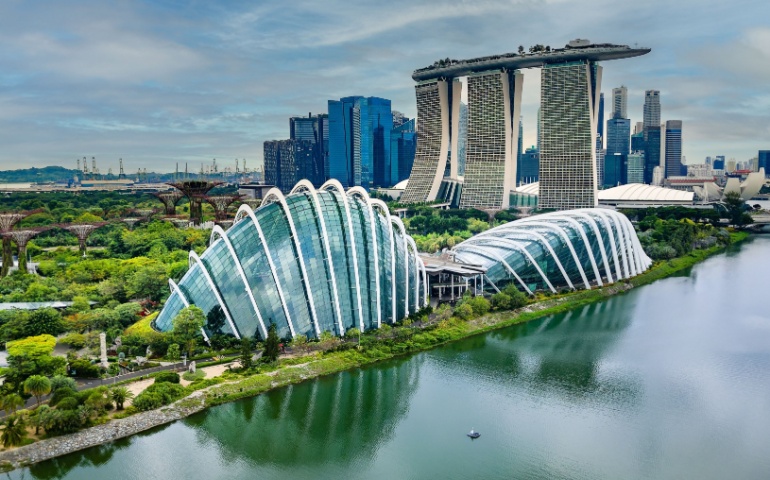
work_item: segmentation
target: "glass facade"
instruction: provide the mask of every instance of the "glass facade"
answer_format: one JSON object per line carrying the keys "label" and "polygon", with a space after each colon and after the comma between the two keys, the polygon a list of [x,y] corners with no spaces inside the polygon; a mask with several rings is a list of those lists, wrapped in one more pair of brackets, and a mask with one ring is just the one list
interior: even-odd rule
{"label": "glass facade", "polygon": [[453,250],[458,261],[487,267],[484,289],[493,294],[512,283],[521,290],[529,293],[539,290],[557,291],[563,289],[592,288],[635,276],[648,268],[652,262],[644,253],[632,225],[625,215],[610,210],[598,209],[579,209],[537,215],[505,224],[484,232],[456,246]]}
{"label": "glass facade", "polygon": [[225,232],[215,228],[210,245],[199,258],[191,253],[191,267],[172,292],[154,324],[159,331],[171,331],[174,317],[188,304],[200,307],[206,315],[205,335],[227,334],[265,338],[267,327],[274,322],[281,338],[289,338],[301,334],[316,339],[324,330],[341,337],[349,328],[376,329],[383,323],[392,323],[416,311],[427,302],[424,284],[425,271],[412,240],[391,219],[385,206],[376,203],[360,188],[345,193],[340,184],[332,180],[316,191],[309,183],[299,183],[286,198],[275,190],[266,195],[263,206],[254,212],[245,204],[239,210],[234,225]]}

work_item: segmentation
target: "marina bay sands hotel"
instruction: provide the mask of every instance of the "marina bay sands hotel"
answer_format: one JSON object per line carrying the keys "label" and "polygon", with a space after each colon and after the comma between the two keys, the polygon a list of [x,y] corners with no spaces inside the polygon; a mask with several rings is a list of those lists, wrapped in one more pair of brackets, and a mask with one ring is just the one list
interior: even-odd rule
{"label": "marina bay sands hotel", "polygon": [[[561,49],[544,49],[531,53],[512,53],[460,61],[448,60],[415,71],[418,132],[417,150],[410,178],[401,199],[405,203],[429,202],[459,195],[459,207],[496,210],[508,208],[510,194],[515,188],[516,162],[523,81],[522,68],[541,67],[540,163],[539,208],[559,210],[597,206],[597,182],[595,150],[602,68],[597,62],[639,56],[648,53],[650,49],[607,44],[594,44],[584,40],[574,40]],[[465,173],[463,181],[459,183],[457,158],[462,84],[459,77],[467,77],[467,128]]]}

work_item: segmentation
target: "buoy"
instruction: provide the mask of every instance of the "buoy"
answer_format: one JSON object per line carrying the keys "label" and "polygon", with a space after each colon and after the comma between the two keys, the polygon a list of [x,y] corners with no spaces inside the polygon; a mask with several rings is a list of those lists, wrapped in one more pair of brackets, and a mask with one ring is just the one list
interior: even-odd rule
{"label": "buoy", "polygon": [[480,433],[475,431],[472,428],[471,431],[466,435],[472,439],[475,439],[480,437]]}

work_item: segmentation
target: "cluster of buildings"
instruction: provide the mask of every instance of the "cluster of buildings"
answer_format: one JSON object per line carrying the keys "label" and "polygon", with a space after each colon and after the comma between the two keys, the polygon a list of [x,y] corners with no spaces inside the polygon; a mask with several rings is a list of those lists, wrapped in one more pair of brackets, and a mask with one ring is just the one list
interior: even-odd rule
{"label": "cluster of buildings", "polygon": [[351,96],[328,101],[328,113],[289,118],[290,139],[266,141],[264,145],[264,182],[276,186],[286,194],[299,180],[308,179],[316,188],[329,179],[336,179],[345,187],[361,186],[367,189],[392,186],[409,177],[412,167],[416,145],[416,120],[407,118],[400,112],[392,110],[390,100],[376,97]]}

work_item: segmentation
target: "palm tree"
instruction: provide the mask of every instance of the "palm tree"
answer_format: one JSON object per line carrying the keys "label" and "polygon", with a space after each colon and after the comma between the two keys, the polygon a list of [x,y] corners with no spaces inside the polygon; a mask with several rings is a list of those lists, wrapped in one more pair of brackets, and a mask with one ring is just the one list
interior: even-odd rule
{"label": "palm tree", "polygon": [[24,392],[36,397],[38,407],[40,404],[41,397],[51,392],[51,382],[47,377],[40,375],[31,375],[24,383]]}
{"label": "palm tree", "polygon": [[7,416],[16,411],[19,407],[23,407],[25,403],[24,399],[19,395],[15,393],[11,393],[4,396],[0,399],[0,407],[6,412]]}
{"label": "palm tree", "polygon": [[134,393],[127,388],[122,386],[120,387],[116,387],[111,390],[111,397],[114,402],[115,400],[117,410],[123,410],[125,401],[134,397]]}
{"label": "palm tree", "polygon": [[3,423],[2,433],[0,435],[0,441],[5,448],[20,445],[26,435],[26,427],[24,423],[23,418],[15,416],[9,416]]}

